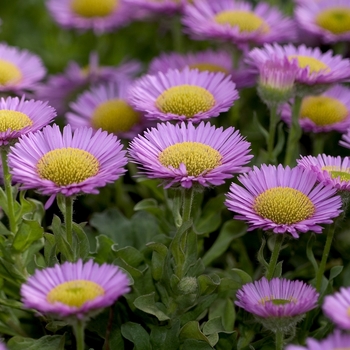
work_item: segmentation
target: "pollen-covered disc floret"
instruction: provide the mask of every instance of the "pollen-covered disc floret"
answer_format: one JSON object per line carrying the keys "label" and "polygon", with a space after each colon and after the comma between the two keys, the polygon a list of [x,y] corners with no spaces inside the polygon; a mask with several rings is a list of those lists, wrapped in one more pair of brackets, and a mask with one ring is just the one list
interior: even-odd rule
{"label": "pollen-covered disc floret", "polygon": [[[299,115],[299,123],[302,129],[306,132],[310,132],[315,133],[335,131],[342,132],[350,127],[350,90],[348,87],[340,85],[335,85],[328,89],[320,95],[311,95],[303,98]],[[287,124],[291,123],[292,116],[290,103],[282,106],[281,113],[281,117]]]}
{"label": "pollen-covered disc floret", "polygon": [[132,139],[145,128],[145,121],[142,114],[132,108],[127,99],[127,91],[130,84],[126,81],[106,84],[102,84],[85,92],[78,97],[77,101],[70,104],[70,107],[73,112],[68,112],[66,115],[67,122],[71,125],[72,129],[83,126],[92,127],[97,130],[100,128],[110,133],[114,133],[120,137]]}
{"label": "pollen-covered disc floret", "polygon": [[143,136],[136,137],[130,144],[129,153],[131,160],[139,166],[140,176],[145,175],[151,178],[156,178],[164,180],[166,189],[171,186],[189,188],[196,184],[202,186],[219,185],[223,183],[225,179],[232,177],[234,173],[239,173],[246,170],[245,166],[252,157],[248,154],[250,144],[244,140],[240,133],[232,128],[224,130],[202,122],[196,128],[192,123],[173,125],[169,123],[159,124],[156,128],[148,129]]}
{"label": "pollen-covered disc floret", "polygon": [[100,34],[111,31],[117,28],[124,26],[132,21],[134,17],[132,12],[122,0],[101,0],[97,1],[93,0],[48,0],[46,5],[51,15],[58,24],[65,28],[69,29],[74,28],[82,30],[92,29],[96,34]]}
{"label": "pollen-covered disc floret", "polygon": [[106,307],[111,305],[121,296],[129,292],[129,281],[126,274],[120,270],[117,266],[106,264],[99,265],[90,260],[84,264],[80,259],[77,263],[68,262],[41,270],[36,270],[35,274],[29,277],[27,281],[22,285],[21,290],[22,301],[25,307],[34,309],[44,314],[50,314],[64,319],[71,318],[85,319]]}
{"label": "pollen-covered disc floret", "polygon": [[245,284],[236,294],[237,301],[235,303],[240,307],[251,313],[267,328],[274,331],[279,330],[287,331],[302,318],[304,314],[317,306],[318,294],[315,288],[300,281],[292,281],[281,278],[274,278],[269,282],[264,276],[261,280],[251,283]]}
{"label": "pollen-covered disc floret", "polygon": [[350,41],[350,4],[348,0],[324,0],[322,1],[308,1],[295,9],[295,18],[301,30],[325,43],[336,43],[342,41]]}
{"label": "pollen-covered disc floret", "polygon": [[265,3],[259,3],[254,7],[248,2],[232,0],[194,0],[193,3],[185,7],[183,22],[188,33],[196,40],[224,40],[235,44],[241,47],[245,47],[248,43],[261,44],[272,42],[281,42],[295,39],[295,32],[294,24],[291,19],[286,18],[281,12]]}
{"label": "pollen-covered disc floret", "polygon": [[348,350],[350,342],[350,335],[343,333],[337,328],[332,334],[328,335],[325,339],[321,340],[317,340],[312,338],[307,338],[306,343],[306,347],[301,346],[297,345],[287,345],[284,350]]}
{"label": "pollen-covered disc floret", "polygon": [[72,132],[70,125],[65,127],[62,135],[58,126],[46,126],[42,131],[23,136],[15,146],[11,148],[8,158],[13,180],[21,184],[22,189],[37,189],[41,194],[51,195],[50,204],[57,193],[69,196],[79,193],[98,193],[98,187],[102,187],[118,179],[125,171],[124,166],[127,162],[122,146],[116,136],[104,132],[100,129],[95,132],[92,128],[82,127]]}
{"label": "pollen-covered disc floret", "polygon": [[331,295],[327,295],[324,300],[322,307],[323,313],[338,327],[346,330],[350,330],[350,287],[341,287],[339,291]]}
{"label": "pollen-covered disc floret", "polygon": [[336,193],[336,189],[322,184],[317,184],[317,175],[305,169],[284,167],[280,165],[276,167],[263,164],[260,169],[255,166],[251,172],[242,175],[238,178],[243,186],[232,183],[225,203],[228,209],[237,214],[233,218],[245,221],[249,226],[248,230],[259,228],[277,233],[290,233],[293,237],[298,238],[300,232],[312,231],[318,233],[322,232],[323,228],[320,224],[328,224],[341,213],[341,198]]}
{"label": "pollen-covered disc floret", "polygon": [[316,174],[318,181],[326,185],[330,185],[340,191],[350,191],[350,157],[345,157],[343,158],[339,156],[335,157],[331,156],[328,156],[324,154],[321,154],[316,157],[310,156],[301,157],[297,162],[299,167],[309,170]]}
{"label": "pollen-covered disc floret", "polygon": [[304,45],[297,46],[297,47],[291,44],[281,46],[277,44],[267,44],[260,48],[255,48],[251,50],[247,57],[247,62],[252,68],[254,70],[258,71],[260,66],[268,61],[279,59],[284,60],[287,58],[291,63],[297,63],[299,68],[296,75],[296,83],[303,84],[308,86],[319,85],[324,85],[343,82],[350,78],[350,59],[344,59],[339,55],[333,55],[332,49],[324,53],[318,47],[314,48],[309,48]]}
{"label": "pollen-covered disc floret", "polygon": [[0,146],[5,145],[13,141],[15,141],[21,136],[29,132],[33,132],[38,130],[50,123],[56,116],[56,111],[45,102],[32,100],[25,100],[24,96],[21,99],[15,97],[1,98],[0,103]]}
{"label": "pollen-covered disc floret", "polygon": [[16,47],[11,47],[4,43],[0,43],[0,92],[3,91],[8,92],[12,91],[18,94],[25,91],[34,89],[38,83],[46,75],[46,70],[40,57],[26,50],[21,50]]}
{"label": "pollen-covered disc floret", "polygon": [[216,117],[222,112],[227,111],[238,98],[238,93],[230,77],[220,72],[199,71],[198,69],[191,69],[187,67],[182,70],[169,70],[165,73],[160,72],[154,75],[146,75],[135,82],[129,91],[129,99],[130,103],[135,109],[145,113],[146,117],[152,119],[159,119],[164,121],[171,120],[183,120],[195,122],[212,117]]}

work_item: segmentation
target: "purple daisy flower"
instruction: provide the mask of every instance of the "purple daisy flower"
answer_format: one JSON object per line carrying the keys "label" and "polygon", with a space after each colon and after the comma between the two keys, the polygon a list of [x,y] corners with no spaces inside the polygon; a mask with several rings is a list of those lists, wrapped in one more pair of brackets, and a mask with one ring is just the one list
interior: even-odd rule
{"label": "purple daisy flower", "polygon": [[165,189],[174,186],[181,186],[185,188],[190,188],[196,184],[202,186],[219,185],[223,184],[225,179],[232,177],[234,173],[239,173],[248,170],[244,167],[252,157],[248,154],[250,143],[244,140],[237,130],[231,127],[224,130],[203,122],[196,127],[190,122],[186,124],[182,122],[181,124],[173,125],[169,123],[163,124],[158,124],[157,128],[148,129],[143,136],[136,137],[130,144],[129,153],[132,161],[140,166],[140,175],[145,175],[150,178],[165,179]]}
{"label": "purple daisy flower", "polygon": [[129,100],[131,105],[137,110],[144,112],[146,117],[152,119],[159,119],[165,121],[170,120],[174,120],[198,122],[202,120],[217,116],[222,112],[229,110],[234,101],[238,99],[238,93],[232,80],[223,73],[217,72],[217,73],[205,71],[201,72],[197,69],[192,70],[187,67],[181,71],[177,70],[169,70],[165,73],[160,72],[155,75],[147,75],[137,80],[129,90]]}
{"label": "purple daisy flower", "polygon": [[259,228],[272,231],[278,234],[289,233],[295,238],[299,237],[298,232],[305,232],[312,231],[320,234],[324,228],[319,224],[329,224],[342,212],[341,207],[342,203],[340,196],[336,194],[336,189],[322,184],[317,184],[317,175],[299,167],[294,168],[268,165],[263,164],[260,169],[254,166],[253,170],[246,174],[241,175],[238,179],[244,187],[237,184],[232,183],[225,203],[228,209],[236,213],[234,219],[246,221],[249,231]]}
{"label": "purple daisy flower", "polygon": [[346,148],[350,149],[350,128],[348,128],[345,134],[342,135],[342,140],[338,143],[342,146]]}
{"label": "purple daisy flower", "polygon": [[187,27],[187,31],[194,39],[201,40],[211,39],[228,41],[242,47],[246,47],[247,44],[252,43],[260,45],[265,43],[291,41],[295,40],[295,26],[293,21],[287,18],[278,10],[265,3],[258,3],[255,8],[248,2],[231,0],[194,0],[193,4],[186,6],[184,11],[183,24]]}
{"label": "purple daisy flower", "polygon": [[99,60],[97,54],[93,52],[90,55],[88,67],[84,68],[74,61],[69,63],[64,73],[50,76],[46,84],[41,84],[36,90],[36,98],[43,100],[48,100],[52,106],[56,109],[59,115],[64,114],[68,109],[69,102],[73,100],[77,93],[93,85],[116,81],[116,82],[130,79],[140,72],[141,66],[139,62],[134,60],[124,63],[123,63],[116,67],[99,65]]}
{"label": "purple daisy flower", "polygon": [[8,349],[4,343],[0,342],[0,350],[7,350]]}
{"label": "purple daisy flower", "polygon": [[128,276],[115,265],[105,264],[99,265],[90,260],[85,263],[80,260],[74,263],[66,262],[61,265],[57,264],[53,267],[46,268],[42,270],[36,270],[35,274],[29,278],[21,287],[22,302],[26,308],[33,308],[44,314],[52,314],[64,318],[74,317],[80,319],[85,319],[106,307],[111,305],[120,297],[130,291]]}
{"label": "purple daisy flower", "polygon": [[300,28],[305,31],[327,43],[335,43],[341,41],[350,41],[350,4],[348,0],[324,0],[322,1],[315,1],[305,2],[302,6],[298,6],[295,11],[295,18]]}
{"label": "purple daisy flower", "polygon": [[239,68],[235,69],[233,65],[231,54],[226,51],[216,51],[208,49],[208,50],[194,53],[180,54],[176,52],[170,53],[164,53],[152,60],[149,67],[149,74],[156,74],[160,72],[166,73],[170,69],[177,69],[180,71],[187,67],[191,69],[198,69],[199,71],[220,72],[231,76],[232,81],[235,83],[237,88],[242,88],[254,85],[256,74],[251,72],[251,71],[244,63],[244,59],[240,60]]}
{"label": "purple daisy flower", "polygon": [[[299,119],[299,123],[302,129],[306,132],[310,132],[315,133],[335,131],[342,132],[350,127],[350,88],[339,85],[335,85],[330,88],[320,95],[307,96],[303,98],[300,110]],[[281,110],[281,117],[286,123],[290,125],[292,120],[291,104],[284,104]]]}
{"label": "purple daisy flower", "polygon": [[341,287],[339,292],[337,292],[332,295],[327,295],[324,300],[322,307],[324,313],[332,322],[336,324],[336,326],[346,330],[350,330],[350,316],[349,312],[350,306],[350,287],[345,288]]}
{"label": "purple daisy flower", "polygon": [[132,9],[139,11],[139,10],[144,11],[144,16],[157,15],[172,15],[177,14],[182,12],[184,6],[188,0],[124,0],[125,4],[129,6]]}
{"label": "purple daisy flower", "polygon": [[0,146],[6,145],[12,141],[14,141],[22,135],[31,132],[37,131],[51,122],[56,116],[55,110],[45,102],[32,100],[25,100],[24,96],[21,99],[15,97],[1,98],[0,103]]}
{"label": "purple daisy flower", "polygon": [[75,28],[82,30],[92,29],[97,34],[101,34],[129,24],[133,19],[133,14],[127,4],[122,0],[101,0],[97,2],[96,0],[48,0],[46,4],[49,11],[54,20],[61,26],[68,29]]}
{"label": "purple daisy flower", "polygon": [[314,48],[309,48],[304,45],[301,45],[297,47],[291,44],[283,46],[276,44],[267,44],[262,48],[254,48],[248,55],[247,62],[258,71],[259,67],[266,62],[272,60],[279,59],[283,60],[287,57],[291,62],[295,61],[299,67],[296,78],[296,82],[307,85],[340,83],[340,82],[348,80],[350,76],[350,59],[343,59],[342,56],[338,55],[333,56],[332,49],[323,54],[318,47]]}
{"label": "purple daisy flower", "polygon": [[67,113],[66,118],[73,130],[83,126],[92,127],[96,130],[100,128],[110,133],[113,133],[122,138],[132,139],[134,137],[145,129],[145,121],[142,114],[131,107],[127,100],[127,91],[130,83],[124,82],[104,84],[93,88],[89,91],[87,91],[80,95],[76,102],[71,103],[70,106],[74,113]]}
{"label": "purple daisy flower", "polygon": [[97,188],[113,182],[121,176],[125,171],[124,167],[127,162],[122,146],[116,136],[104,132],[100,129],[96,132],[91,128],[84,127],[77,129],[72,133],[70,125],[64,127],[62,135],[58,125],[46,126],[42,131],[23,135],[9,153],[8,160],[14,182],[22,184],[21,189],[36,189],[42,194],[51,196],[46,206],[50,206],[56,195],[61,192],[65,197],[80,193],[98,193]]}
{"label": "purple daisy flower", "polygon": [[340,156],[334,157],[323,154],[316,157],[311,156],[301,157],[297,162],[299,167],[309,170],[316,174],[318,181],[325,185],[329,185],[335,188],[340,191],[350,191],[350,157],[341,158]]}
{"label": "purple daisy flower", "polygon": [[4,43],[0,43],[0,91],[4,91],[7,92],[12,91],[18,94],[26,90],[35,88],[36,84],[46,75],[46,69],[43,65],[42,61],[37,55],[33,54],[26,50],[21,50],[16,47],[11,47]]}
{"label": "purple daisy flower", "polygon": [[305,313],[313,309],[317,306],[318,294],[315,288],[300,281],[292,281],[281,278],[274,278],[269,281],[264,277],[258,281],[246,284],[237,292],[236,296],[237,300],[235,304],[256,316],[257,319],[262,322],[265,327],[272,330],[281,329],[287,330],[293,325],[300,321]]}
{"label": "purple daisy flower", "polygon": [[335,330],[333,334],[330,335],[326,338],[322,340],[318,340],[310,338],[306,339],[306,347],[294,345],[287,345],[285,349],[286,350],[339,350],[343,349],[343,350],[347,349],[350,343],[350,334],[342,334],[340,330]]}

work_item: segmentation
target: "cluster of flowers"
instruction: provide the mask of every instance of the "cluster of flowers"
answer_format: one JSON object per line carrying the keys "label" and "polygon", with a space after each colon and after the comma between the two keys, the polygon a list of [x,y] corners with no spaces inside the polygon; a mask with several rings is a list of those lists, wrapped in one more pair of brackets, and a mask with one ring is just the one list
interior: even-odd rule
{"label": "cluster of flowers", "polygon": [[[128,152],[129,159],[139,166],[139,175],[163,180],[165,188],[174,187],[187,189],[221,185],[235,174],[242,173],[238,178],[241,185],[232,182],[225,205],[236,214],[233,218],[245,221],[251,230],[258,228],[278,234],[288,233],[295,238],[307,231],[321,233],[325,224],[330,224],[342,211],[341,191],[349,190],[349,159],[324,155],[302,157],[295,168],[270,165],[248,168],[250,145],[234,127],[217,127],[203,121],[228,111],[239,97],[238,89],[253,85],[258,75],[260,94],[268,105],[278,105],[283,120],[291,125],[290,99],[294,97],[295,90],[302,91],[303,97],[300,112],[300,126],[307,132],[319,133],[334,130],[344,133],[342,145],[350,149],[350,90],[341,84],[350,78],[350,61],[330,51],[323,53],[319,48],[278,44],[298,40],[296,27],[328,43],[350,39],[350,5],[344,0],[301,3],[296,8],[296,22],[284,17],[279,11],[262,3],[254,7],[247,3],[230,0],[160,1],[128,0],[103,1],[103,6],[95,6],[96,1],[62,0],[49,0],[46,5],[57,22],[67,28],[92,29],[98,34],[125,25],[133,20],[156,14],[178,14],[191,37],[196,40],[219,40],[231,43],[239,51],[241,58],[234,67],[230,52],[210,50],[182,55],[177,53],[163,54],[152,61],[147,74],[135,80],[141,69],[139,62],[130,62],[117,67],[100,67],[96,53],[91,55],[88,69],[83,69],[72,61],[64,74],[49,77],[46,83],[41,82],[46,72],[40,59],[31,53],[4,44],[0,44],[0,90],[21,96],[2,98],[0,104],[0,146],[9,146],[8,161],[13,183],[19,183],[22,189],[34,189],[50,197],[47,208],[59,193],[67,197],[82,193],[97,193],[99,188],[118,179],[123,174],[128,160],[118,137],[131,140]],[[37,271],[21,288],[24,306],[67,319],[91,317],[97,310],[113,304],[116,299],[129,291],[127,276],[115,266],[79,261]],[[252,313],[270,330],[287,329],[300,320],[304,313],[316,307],[319,295],[314,288],[301,282],[281,279],[262,280],[244,286],[237,294],[237,305]],[[338,294],[326,297],[323,307],[325,314],[341,328],[350,329],[348,310],[350,306],[349,289],[343,289]],[[330,342],[341,348],[349,338],[338,331],[318,345],[324,349]],[[61,131],[57,125],[49,126],[57,114],[65,114],[68,125]],[[76,101],[67,101],[78,90],[88,86],[92,88],[82,93]],[[341,11],[345,16],[344,23],[333,24],[332,20]],[[24,92],[32,94],[38,99],[25,100]],[[309,340],[309,349],[316,348],[315,341]],[[249,50],[251,44],[264,46]],[[300,348],[290,345],[289,350]]]}

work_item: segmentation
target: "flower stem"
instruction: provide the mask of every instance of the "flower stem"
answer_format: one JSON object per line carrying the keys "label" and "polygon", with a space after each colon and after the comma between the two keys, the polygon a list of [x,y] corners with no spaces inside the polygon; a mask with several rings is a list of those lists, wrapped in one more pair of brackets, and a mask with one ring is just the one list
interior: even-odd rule
{"label": "flower stem", "polygon": [[302,133],[301,128],[299,122],[299,115],[302,101],[302,97],[297,95],[294,100],[292,107],[292,119],[290,127],[289,132],[286,151],[284,164],[285,166],[290,165],[294,165],[295,161],[299,151],[299,140]]}
{"label": "flower stem", "polygon": [[171,31],[174,51],[179,52],[177,53],[183,52],[183,41],[182,26],[180,18],[180,16],[174,16],[172,23]]}
{"label": "flower stem", "polygon": [[183,223],[190,220],[191,216],[191,212],[193,201],[194,195],[194,191],[192,186],[190,189],[187,189],[183,190],[183,204],[182,221]]}
{"label": "flower stem", "polygon": [[335,230],[335,222],[327,228],[327,236],[320,265],[319,266],[316,276],[316,289],[319,293],[321,288],[322,284],[323,275],[325,271],[325,269],[333,239]]}
{"label": "flower stem", "polygon": [[11,233],[12,232],[15,234],[17,231],[17,226],[15,214],[14,202],[12,190],[11,177],[7,161],[7,151],[8,150],[3,147],[1,149],[1,157],[3,169],[4,184],[7,200],[8,209],[7,212],[9,223]]}
{"label": "flower stem", "polygon": [[268,158],[270,162],[275,163],[276,161],[274,156],[273,155],[275,137],[277,121],[277,105],[275,104],[270,107],[270,116],[269,135],[268,142],[267,146]]}
{"label": "flower stem", "polygon": [[73,326],[74,332],[76,339],[76,350],[84,350],[85,345],[84,342],[84,335],[85,325],[84,321],[80,320],[77,320],[74,324]]}
{"label": "flower stem", "polygon": [[72,248],[73,241],[72,234],[73,212],[73,198],[72,196],[69,196],[65,197],[65,221],[66,231],[67,241]]}
{"label": "flower stem", "polygon": [[277,330],[276,333],[275,339],[276,343],[276,350],[282,350],[283,348],[284,339],[284,335],[282,331],[281,330]]}
{"label": "flower stem", "polygon": [[273,249],[268,268],[266,272],[266,277],[269,281],[270,280],[273,278],[280,250],[283,242],[284,236],[283,234],[277,234],[275,240],[274,248]]}

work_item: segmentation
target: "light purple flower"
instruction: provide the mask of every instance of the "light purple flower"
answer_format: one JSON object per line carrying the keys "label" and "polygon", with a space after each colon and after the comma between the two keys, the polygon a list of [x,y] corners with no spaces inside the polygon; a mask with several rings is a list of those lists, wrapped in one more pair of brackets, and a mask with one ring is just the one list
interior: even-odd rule
{"label": "light purple flower", "polygon": [[108,66],[100,66],[98,55],[94,52],[90,54],[88,66],[84,68],[74,61],[70,62],[64,72],[55,75],[51,75],[46,83],[39,86],[36,90],[36,98],[43,100],[48,100],[51,105],[56,109],[58,114],[61,115],[67,111],[69,102],[73,101],[78,93],[94,85],[110,82],[117,82],[131,79],[140,72],[141,66],[139,62],[134,60],[123,63],[116,67]]}
{"label": "light purple flower", "polygon": [[302,4],[302,6],[298,6],[295,10],[295,18],[298,24],[301,29],[326,43],[334,43],[342,41],[350,41],[350,4],[348,0],[324,0],[322,1],[309,1]]}
{"label": "light purple flower", "polygon": [[316,157],[310,156],[301,157],[301,159],[297,160],[298,166],[313,172],[317,175],[317,180],[325,185],[329,185],[335,188],[340,191],[350,191],[350,157],[345,157],[343,158],[339,156],[335,157],[323,154]]}
{"label": "light purple flower", "polygon": [[133,14],[126,3],[122,0],[48,0],[46,5],[53,19],[61,26],[68,29],[75,28],[81,30],[85,30],[92,29],[97,34],[101,34],[105,32],[109,32],[129,24],[133,19]]}
{"label": "light purple flower", "polygon": [[285,349],[286,350],[339,350],[343,349],[343,350],[347,349],[350,343],[350,334],[344,334],[339,330],[335,330],[333,334],[331,334],[326,338],[322,340],[317,340],[309,337],[306,341],[306,347],[294,345],[287,345]]}
{"label": "light purple flower", "polygon": [[272,231],[277,234],[289,233],[295,238],[299,238],[299,232],[304,232],[312,231],[320,234],[324,228],[320,224],[330,224],[341,212],[341,199],[334,188],[317,183],[317,175],[299,167],[294,168],[268,165],[263,164],[260,169],[254,166],[251,172],[238,176],[238,179],[243,186],[232,183],[225,203],[228,209],[236,213],[234,219],[246,221],[249,231],[259,228]]}
{"label": "light purple flower", "polygon": [[25,135],[11,149],[8,158],[11,173],[14,181],[21,184],[21,189],[35,189],[43,194],[51,196],[45,207],[49,206],[59,192],[65,196],[70,196],[80,193],[98,193],[97,188],[117,180],[125,171],[124,167],[127,162],[122,146],[116,136],[100,130],[96,132],[91,128],[84,127],[77,129],[72,133],[70,125],[64,127],[62,135],[58,125],[46,126],[42,131]]}
{"label": "light purple flower", "polygon": [[247,47],[248,44],[252,43],[260,45],[265,43],[291,41],[296,40],[294,22],[290,19],[286,18],[281,12],[265,3],[258,3],[255,8],[248,2],[231,0],[194,0],[193,4],[186,5],[184,13],[183,24],[187,27],[186,31],[196,40],[205,40],[210,39],[227,41],[235,44],[242,48]]}
{"label": "light purple flower", "polygon": [[284,60],[286,58],[293,62],[296,61],[299,67],[296,78],[296,82],[307,85],[340,83],[349,79],[350,75],[350,59],[344,59],[339,55],[333,56],[332,49],[324,53],[317,47],[315,48],[309,48],[304,45],[301,45],[297,47],[291,44],[283,46],[276,44],[267,44],[260,48],[255,48],[248,54],[247,63],[251,65],[254,69],[258,71],[260,66],[268,61],[278,59]]}
{"label": "light purple flower", "polygon": [[155,75],[147,75],[135,81],[129,92],[129,100],[131,105],[137,110],[144,112],[146,117],[152,119],[159,119],[164,121],[171,120],[176,120],[198,122],[204,119],[218,116],[221,112],[225,112],[232,106],[234,101],[238,99],[238,93],[235,88],[235,84],[231,81],[229,76],[219,72],[215,73],[205,71],[201,72],[197,69],[192,69],[186,68],[181,71],[177,70],[169,70],[165,73],[160,72]]}
{"label": "light purple flower", "polygon": [[160,72],[166,73],[170,69],[177,69],[180,71],[187,67],[191,69],[197,69],[200,71],[221,72],[227,75],[230,75],[232,80],[236,85],[237,89],[254,85],[256,74],[251,72],[251,71],[244,63],[244,59],[242,58],[239,63],[239,67],[235,70],[233,63],[232,56],[229,52],[221,50],[219,51],[209,50],[193,53],[181,54],[176,52],[168,53],[163,53],[158,57],[154,58],[151,62],[149,68],[149,74],[156,74]]}
{"label": "light purple flower", "polygon": [[71,103],[70,106],[73,111],[66,114],[66,118],[73,130],[83,126],[92,127],[97,130],[101,128],[122,138],[132,139],[134,137],[145,129],[145,119],[141,113],[133,109],[129,104],[127,98],[127,92],[130,82],[120,82],[104,84],[94,87],[89,91],[87,91],[80,95],[76,102]]}
{"label": "light purple flower", "polygon": [[[350,127],[350,88],[340,85],[334,85],[320,95],[313,95],[304,97],[301,106],[299,117],[299,123],[302,129],[306,132],[310,132],[315,133],[335,131],[342,132]],[[281,117],[286,123],[290,125],[292,120],[291,104],[284,104],[281,110]]]}
{"label": "light purple flower", "polygon": [[175,15],[182,12],[184,7],[188,0],[124,0],[125,4],[135,11],[144,11],[144,16],[159,15]]}
{"label": "light purple flower", "polygon": [[6,145],[12,141],[14,141],[22,135],[31,132],[37,131],[51,122],[56,116],[55,110],[45,102],[32,100],[25,100],[24,96],[21,99],[15,97],[1,98],[0,103],[0,145]]}
{"label": "light purple flower", "polygon": [[342,146],[346,148],[350,149],[350,129],[349,127],[343,135],[342,136],[342,140],[338,143]]}
{"label": "light purple flower", "polygon": [[157,128],[148,129],[143,136],[136,137],[130,144],[129,153],[131,160],[140,166],[140,175],[145,175],[150,178],[164,179],[166,188],[173,186],[181,186],[185,188],[190,188],[196,184],[203,186],[219,185],[223,184],[225,179],[230,178],[236,173],[246,171],[245,166],[252,157],[248,154],[250,143],[246,142],[236,129],[231,127],[224,130],[203,122],[196,127],[190,122],[186,124],[184,122],[176,125],[159,123]]}
{"label": "light purple flower", "polygon": [[324,313],[332,322],[336,324],[336,326],[346,330],[350,330],[350,315],[349,311],[350,307],[350,287],[341,287],[339,291],[331,295],[327,295],[324,299],[323,306],[322,304],[322,309]]}
{"label": "light purple flower", "polygon": [[66,262],[61,265],[57,264],[55,266],[36,271],[21,287],[22,302],[26,308],[32,308],[44,314],[52,314],[62,318],[74,317],[80,319],[85,319],[94,314],[102,309],[111,305],[120,297],[130,291],[128,276],[115,265],[105,264],[99,265],[90,260],[84,263],[80,260],[74,263]]}
{"label": "light purple flower", "polygon": [[36,84],[46,75],[46,69],[43,65],[42,60],[36,55],[26,50],[22,50],[15,47],[9,46],[5,43],[0,43],[0,91],[8,92],[12,91],[18,94],[23,93],[24,90],[30,90],[36,87]]}
{"label": "light purple flower", "polygon": [[7,350],[8,349],[4,343],[0,342],[0,350]]}

